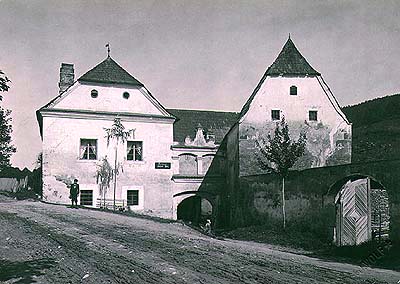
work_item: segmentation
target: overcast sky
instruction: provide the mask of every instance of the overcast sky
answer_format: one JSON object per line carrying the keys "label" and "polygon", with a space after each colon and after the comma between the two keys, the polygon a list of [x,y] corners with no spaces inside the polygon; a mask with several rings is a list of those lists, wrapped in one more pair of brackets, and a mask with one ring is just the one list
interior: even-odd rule
{"label": "overcast sky", "polygon": [[110,41],[112,57],[130,73],[143,83],[166,108],[182,108],[239,111],[267,68],[274,60],[286,41],[289,33],[297,47],[315,69],[320,72],[333,91],[341,106],[358,103],[370,99],[400,92],[400,51],[400,1],[281,1],[177,1],[115,1],[16,1],[0,0],[0,67],[12,80],[11,90],[4,95],[3,106],[13,110],[13,140],[19,151],[11,159],[14,166],[32,168],[36,156],[41,150],[41,141],[34,112],[58,94],[59,67],[61,62],[74,63],[76,78],[106,58],[105,44]]}

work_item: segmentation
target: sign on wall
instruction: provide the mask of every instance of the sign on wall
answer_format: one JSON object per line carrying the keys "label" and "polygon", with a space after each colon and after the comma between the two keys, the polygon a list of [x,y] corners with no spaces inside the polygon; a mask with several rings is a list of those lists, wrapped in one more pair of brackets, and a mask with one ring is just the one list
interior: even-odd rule
{"label": "sign on wall", "polygon": [[169,162],[156,162],[155,165],[155,169],[171,169],[171,163]]}

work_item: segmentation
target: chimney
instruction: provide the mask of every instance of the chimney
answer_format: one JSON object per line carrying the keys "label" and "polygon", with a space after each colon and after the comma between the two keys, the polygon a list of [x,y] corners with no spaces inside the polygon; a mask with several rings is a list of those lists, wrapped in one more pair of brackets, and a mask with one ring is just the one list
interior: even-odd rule
{"label": "chimney", "polygon": [[60,75],[59,88],[59,92],[60,94],[73,85],[74,81],[74,68],[73,64],[62,63],[60,69]]}

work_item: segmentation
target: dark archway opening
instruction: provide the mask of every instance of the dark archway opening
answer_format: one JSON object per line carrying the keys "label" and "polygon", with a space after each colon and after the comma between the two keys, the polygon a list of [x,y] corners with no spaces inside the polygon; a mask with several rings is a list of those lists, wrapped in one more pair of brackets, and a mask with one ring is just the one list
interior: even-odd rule
{"label": "dark archway opening", "polygon": [[177,210],[177,219],[182,221],[189,222],[196,226],[204,225],[207,219],[211,219],[212,215],[212,206],[211,202],[206,199],[199,196],[193,196],[185,199],[178,205]]}
{"label": "dark archway opening", "polygon": [[177,212],[177,219],[180,220],[187,222],[190,222],[195,225],[198,225],[200,221],[201,202],[201,198],[197,196],[193,196],[185,199],[178,205]]}

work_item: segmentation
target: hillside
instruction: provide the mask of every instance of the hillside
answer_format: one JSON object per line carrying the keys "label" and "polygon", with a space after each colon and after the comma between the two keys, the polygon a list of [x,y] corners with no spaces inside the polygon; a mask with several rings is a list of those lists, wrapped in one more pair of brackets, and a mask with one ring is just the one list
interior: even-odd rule
{"label": "hillside", "polygon": [[360,104],[343,108],[344,113],[353,124],[353,152],[352,161],[356,163],[366,161],[400,158],[400,94],[394,95],[367,101]]}

